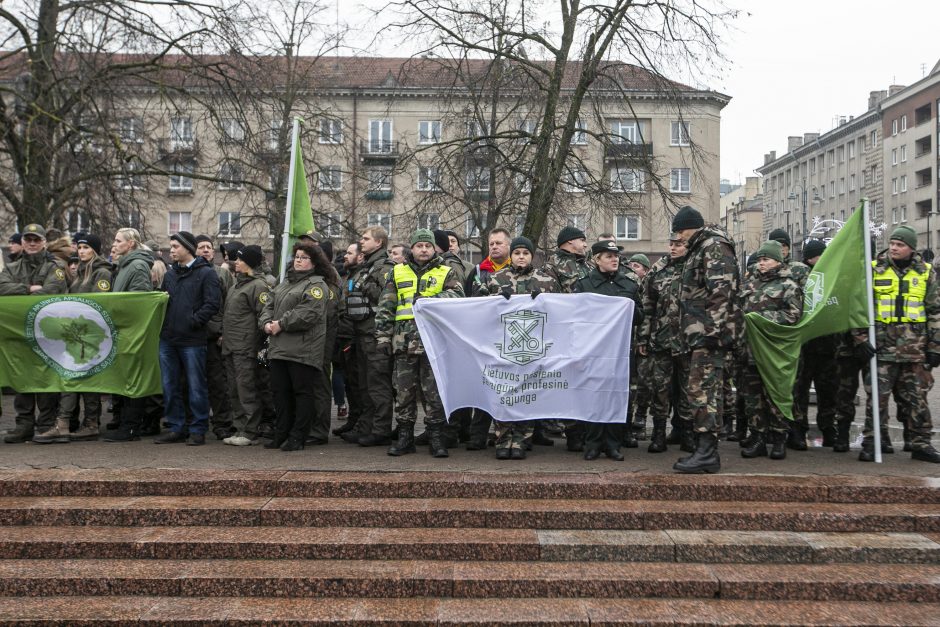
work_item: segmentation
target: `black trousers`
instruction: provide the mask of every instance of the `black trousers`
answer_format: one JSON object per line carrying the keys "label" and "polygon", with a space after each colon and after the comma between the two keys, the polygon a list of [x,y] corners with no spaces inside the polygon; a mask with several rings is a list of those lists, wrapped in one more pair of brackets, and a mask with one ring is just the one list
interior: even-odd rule
{"label": "black trousers", "polygon": [[321,375],[317,368],[296,362],[274,359],[269,362],[272,388],[277,416],[274,439],[283,441],[288,438],[305,442],[316,413],[314,385]]}

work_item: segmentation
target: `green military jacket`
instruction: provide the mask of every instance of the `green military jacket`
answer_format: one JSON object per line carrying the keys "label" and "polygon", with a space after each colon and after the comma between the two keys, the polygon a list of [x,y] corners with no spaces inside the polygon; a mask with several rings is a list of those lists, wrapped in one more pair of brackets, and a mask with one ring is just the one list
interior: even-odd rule
{"label": "green military jacket", "polygon": [[719,227],[712,225],[703,228],[694,233],[687,243],[687,252],[679,280],[679,326],[683,354],[698,349],[733,349],[743,333],[743,325],[738,307],[738,294],[740,287],[739,271],[733,245],[729,238]]}
{"label": "green military jacket", "polygon": [[[888,323],[876,320],[875,324],[877,356],[878,361],[906,363],[925,363],[927,352],[940,354],[940,297],[936,275],[936,266],[929,271],[924,299],[926,322],[902,322]],[[890,268],[901,278],[906,274],[906,270],[899,269],[884,252],[878,255],[874,271],[878,273]],[[927,272],[927,267],[921,255],[915,251],[912,256],[910,268],[919,273]]]}
{"label": "green military jacket", "polygon": [[6,265],[0,275],[0,295],[30,295],[30,287],[36,285],[42,286],[42,289],[33,293],[38,295],[51,294],[63,294],[68,292],[68,287],[66,279],[66,272],[46,250],[32,255],[23,254],[20,258]]}
{"label": "green military jacket", "polygon": [[[395,264],[389,259],[387,249],[380,249],[370,254],[350,277],[351,282],[359,285],[359,290],[369,301],[373,310],[377,310],[382,293],[391,277],[391,273]],[[352,321],[353,328],[357,335],[366,335],[374,333],[375,323],[375,317],[371,316],[362,320]]]}
{"label": "green military jacket", "polygon": [[455,272],[462,285],[465,282],[474,266],[465,261],[455,254],[449,251],[446,251],[441,255],[444,265],[451,267]]}
{"label": "green military jacket", "polygon": [[532,266],[522,269],[517,269],[510,265],[490,275],[485,283],[480,288],[479,296],[499,295],[507,288],[511,294],[531,294],[537,287],[540,292],[556,293],[564,291],[555,276]]}
{"label": "green military jacket", "polygon": [[[391,343],[393,353],[424,354],[424,348],[414,319],[396,320],[396,311],[398,304],[398,288],[392,274],[387,281],[378,303],[375,319],[375,334],[378,345]],[[449,268],[441,290],[432,298],[455,298],[464,296],[463,288],[453,268]],[[422,276],[430,270],[443,265],[442,257],[436,256],[423,266],[417,266],[413,260],[407,263],[420,281]]]}
{"label": "green military jacket", "polygon": [[259,328],[263,331],[265,323],[278,320],[283,332],[269,338],[268,358],[297,362],[320,369],[323,365],[327,322],[327,309],[330,297],[330,291],[325,281],[312,270],[304,272],[289,270],[285,281],[272,290],[259,319]]}
{"label": "green military jacket", "polygon": [[644,316],[642,323],[637,334],[637,346],[646,346],[649,352],[668,352],[676,357],[683,352],[680,328],[679,302],[678,300],[680,280],[685,258],[672,259],[667,257],[655,262],[650,271],[644,278],[641,288],[641,306]]}
{"label": "green military jacket", "polygon": [[256,355],[262,346],[264,335],[259,329],[258,321],[270,296],[269,288],[263,277],[257,275],[239,274],[227,295],[223,312],[222,354]]}
{"label": "green military jacket", "polygon": [[154,263],[153,255],[148,251],[136,249],[118,259],[117,268],[112,280],[112,292],[145,292],[154,290],[151,275],[151,269]]}
{"label": "green military jacket", "polygon": [[812,269],[807,265],[797,261],[786,261],[787,264],[790,270],[792,279],[796,281],[801,288],[803,288]]}
{"label": "green military jacket", "polygon": [[[613,273],[605,273],[594,267],[588,275],[578,280],[573,288],[576,293],[591,293],[619,297],[631,298],[637,304],[639,295],[639,282],[619,270]],[[634,325],[639,324],[644,317],[638,304],[634,309],[632,321]],[[631,273],[631,277],[635,277],[635,273]]]}
{"label": "green military jacket", "polygon": [[235,279],[231,272],[219,265],[215,265],[210,262],[213,267],[220,284],[221,302],[220,309],[209,321],[206,326],[207,334],[210,341],[214,341],[223,335],[223,313],[228,292],[235,285]]}
{"label": "green military jacket", "polygon": [[555,277],[561,286],[561,291],[565,293],[569,293],[573,292],[575,283],[580,279],[586,276],[588,271],[585,257],[560,249],[556,249],[551,258],[543,268],[544,272],[551,274]]}
{"label": "green military jacket", "polygon": [[764,273],[755,270],[744,284],[740,296],[742,314],[756,313],[777,324],[790,326],[796,324],[802,315],[803,299],[802,289],[794,278],[789,266],[783,263],[777,268]]}
{"label": "green military jacket", "polygon": [[114,266],[104,258],[100,257],[95,257],[91,263],[91,268],[86,277],[87,264],[80,263],[76,276],[69,287],[69,293],[98,293],[111,291],[111,283]]}

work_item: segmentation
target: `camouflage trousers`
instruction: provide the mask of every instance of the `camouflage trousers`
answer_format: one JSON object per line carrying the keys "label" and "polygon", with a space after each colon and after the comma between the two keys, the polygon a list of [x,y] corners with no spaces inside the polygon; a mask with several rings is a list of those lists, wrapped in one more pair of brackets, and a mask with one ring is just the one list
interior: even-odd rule
{"label": "camouflage trousers", "polygon": [[726,423],[735,421],[737,417],[737,397],[734,385],[740,386],[740,375],[732,354],[727,352],[725,363],[723,368],[722,401],[721,417]]}
{"label": "camouflage trousers", "polygon": [[[927,402],[927,393],[932,388],[934,380],[932,374],[921,362],[883,362],[879,361],[877,368],[880,413],[882,430],[886,428],[889,400],[893,392],[899,402],[899,409],[903,404],[909,412],[907,425],[911,436],[911,445],[913,450],[919,450],[929,446],[932,428],[931,414]],[[871,387],[870,376],[865,376],[865,387],[868,397],[866,404],[866,419],[863,433],[866,439],[873,437],[873,423],[871,401]]]}
{"label": "camouflage trousers", "polygon": [[809,422],[808,418],[810,387],[814,384],[817,398],[817,406],[816,423],[820,430],[826,430],[834,428],[836,412],[836,396],[838,388],[838,380],[832,375],[837,372],[836,359],[831,355],[811,354],[802,359],[796,382],[796,389],[794,397],[794,421],[802,425],[804,430],[808,428]]}
{"label": "camouflage trousers", "polygon": [[868,362],[853,356],[838,356],[836,360],[836,369],[837,376],[835,396],[835,419],[837,423],[844,422],[851,423],[855,416],[855,398],[858,391],[860,374],[867,377],[867,368]]}
{"label": "camouflage trousers", "polygon": [[635,353],[632,356],[631,369],[629,415],[628,423],[644,425],[651,406],[651,391],[649,383],[650,374],[649,357]]}
{"label": "camouflage trousers", "polygon": [[494,426],[496,438],[495,448],[500,449],[520,449],[524,448],[524,440],[532,438],[535,426],[535,421],[530,420],[520,421],[500,421],[494,419]]}
{"label": "camouflage trousers", "polygon": [[426,413],[424,420],[426,427],[444,424],[444,411],[432,369],[426,353],[418,354],[397,353],[394,358],[394,374],[397,423],[415,425],[417,418],[417,403],[419,387],[423,399]]}
{"label": "camouflage trousers", "polygon": [[789,427],[787,419],[768,396],[767,392],[755,363],[748,363],[743,370],[743,384],[746,397],[745,404],[749,425],[752,431],[765,433],[769,430],[779,432],[787,432]]}
{"label": "camouflage trousers", "polygon": [[674,381],[679,386],[677,404],[680,418],[684,420],[689,420],[691,416],[688,401],[687,378],[680,377],[682,357],[674,356],[668,351],[658,351],[650,353],[646,358],[645,362],[647,387],[650,391],[650,414],[654,424],[665,424],[669,416]]}
{"label": "camouflage trousers", "polygon": [[721,424],[720,417],[724,380],[724,369],[727,351],[720,349],[696,349],[681,357],[678,378],[680,382],[687,381],[687,396],[691,420],[694,431],[718,433]]}

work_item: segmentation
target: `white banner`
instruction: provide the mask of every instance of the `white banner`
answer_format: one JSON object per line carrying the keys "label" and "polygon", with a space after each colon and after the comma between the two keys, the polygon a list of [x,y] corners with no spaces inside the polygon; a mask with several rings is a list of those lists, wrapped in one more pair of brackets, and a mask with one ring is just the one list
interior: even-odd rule
{"label": "white banner", "polygon": [[475,407],[487,411],[497,420],[512,421],[542,418],[571,419],[602,423],[624,423],[626,419],[629,387],[631,328],[634,304],[631,299],[589,294],[542,294],[533,299],[528,295],[512,296],[509,301],[502,297],[454,299],[419,299],[414,306],[417,325],[433,369],[446,414],[465,407]]}

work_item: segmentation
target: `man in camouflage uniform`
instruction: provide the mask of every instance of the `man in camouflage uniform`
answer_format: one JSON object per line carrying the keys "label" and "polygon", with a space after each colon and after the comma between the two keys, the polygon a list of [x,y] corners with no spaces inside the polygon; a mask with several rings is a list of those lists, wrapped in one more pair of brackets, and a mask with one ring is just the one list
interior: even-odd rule
{"label": "man in camouflage uniform", "polygon": [[441,230],[434,230],[435,248],[438,255],[440,255],[445,265],[454,269],[455,273],[462,284],[466,281],[470,271],[473,269],[473,265],[465,261],[456,253],[451,250],[451,239],[447,231]]}
{"label": "man in camouflage uniform", "polygon": [[[480,295],[502,296],[508,300],[515,294],[529,294],[533,298],[543,292],[561,292],[561,286],[554,276],[532,266],[535,245],[526,237],[516,237],[510,244],[510,265],[492,274],[479,290]],[[494,418],[496,434],[496,458],[502,460],[512,459],[519,460],[525,459],[528,442],[534,437],[535,421],[531,420],[508,422]]]}
{"label": "man in camouflage uniform", "polygon": [[443,265],[442,259],[435,253],[433,233],[427,229],[417,229],[411,237],[411,261],[395,267],[380,297],[375,318],[376,350],[390,358],[394,357],[394,375],[398,424],[398,441],[389,448],[388,455],[397,456],[415,452],[414,432],[417,415],[417,395],[420,388],[426,406],[425,425],[429,433],[430,453],[435,457],[448,457],[443,430],[445,422],[444,411],[430,363],[422,343],[414,317],[413,304],[418,298],[451,298],[464,296],[463,288],[453,269]]}
{"label": "man in camouflage uniform", "polygon": [[686,248],[683,239],[674,233],[669,242],[670,255],[655,263],[641,285],[641,302],[643,321],[637,334],[636,351],[643,359],[648,388],[651,392],[651,414],[653,421],[653,431],[648,452],[657,453],[666,451],[666,423],[669,415],[672,386],[677,381],[680,387],[678,398],[679,415],[683,421],[689,420],[688,393],[685,380],[678,377],[681,365],[682,349],[678,296],[681,276],[685,260]]}
{"label": "man in camouflage uniform", "polygon": [[[632,448],[637,445],[637,440],[646,440],[646,419],[650,406],[650,390],[647,383],[649,374],[645,356],[635,352],[631,364],[635,372],[631,374],[631,390],[628,422],[631,430],[625,434],[627,446]],[[636,253],[629,258],[624,268],[625,272],[632,272],[641,290],[644,282],[651,268],[651,263],[648,257],[642,253]]]}
{"label": "man in camouflage uniform", "polygon": [[702,214],[691,206],[683,206],[674,217],[672,231],[680,236],[686,244],[688,250],[679,283],[679,312],[683,358],[680,379],[687,378],[689,403],[692,423],[687,431],[697,433],[696,449],[690,457],[681,459],[673,466],[675,470],[685,473],[717,472],[720,468],[720,458],[717,451],[723,372],[726,357],[741,332],[741,322],[737,305],[739,274],[733,243],[718,226],[705,226]]}
{"label": "man in camouflage uniform", "polygon": [[[56,260],[46,249],[46,231],[40,224],[29,224],[23,231],[21,240],[23,248],[20,258],[6,265],[0,275],[0,296],[24,295],[66,294],[68,290],[64,265]],[[35,433],[43,433],[55,426],[59,397],[58,393],[17,393],[14,399],[15,419],[16,428],[4,437],[5,443],[22,443],[31,440]]]}
{"label": "man in camouflage uniform", "polygon": [[[792,325],[797,323],[802,315],[803,297],[802,289],[792,277],[789,266],[783,262],[782,248],[779,242],[771,240],[764,243],[756,254],[758,260],[756,272],[751,274],[741,290],[741,304],[742,314],[754,312],[771,321],[781,325]],[[742,457],[749,458],[768,455],[767,444],[768,438],[773,445],[769,457],[777,460],[786,458],[787,420],[768,396],[752,354],[749,350],[743,381],[747,397],[747,414],[752,420],[751,427],[755,435],[750,445],[741,451]]]}
{"label": "man in camouflage uniform", "polygon": [[[901,226],[892,231],[888,250],[881,253],[873,263],[873,284],[876,318],[877,373],[881,416],[887,417],[888,401],[893,391],[910,410],[909,427],[911,435],[912,459],[940,464],[940,453],[930,443],[932,422],[926,396],[934,381],[930,369],[940,366],[940,293],[934,271],[916,250],[917,234],[911,227]],[[866,378],[867,406],[863,448],[859,456],[859,461],[874,461],[874,449],[870,378]]]}
{"label": "man in camouflage uniform", "polygon": [[554,252],[551,258],[543,267],[544,272],[553,275],[559,283],[564,293],[571,293],[577,281],[587,275],[588,271],[585,256],[587,246],[585,233],[576,227],[566,226],[560,231],[556,241],[558,247]]}

